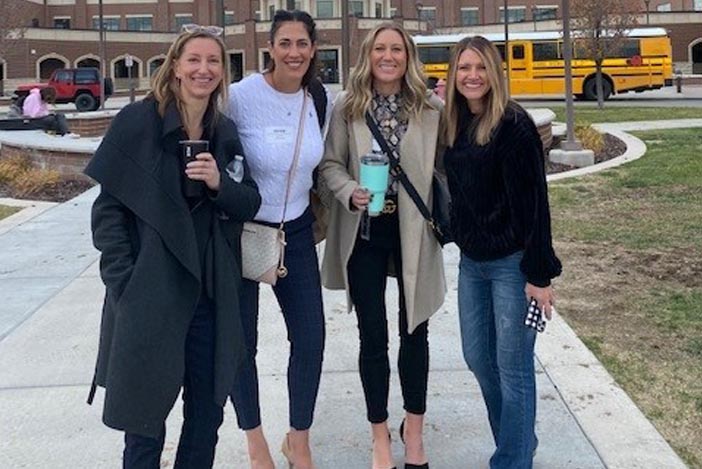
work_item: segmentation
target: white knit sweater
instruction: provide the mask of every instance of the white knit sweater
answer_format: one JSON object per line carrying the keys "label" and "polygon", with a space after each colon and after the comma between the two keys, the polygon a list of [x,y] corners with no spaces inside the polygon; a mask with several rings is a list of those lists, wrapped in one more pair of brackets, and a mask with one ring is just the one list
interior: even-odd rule
{"label": "white knit sweater", "polygon": [[[291,94],[279,92],[267,83],[262,74],[255,74],[229,86],[229,103],[227,114],[236,123],[243,146],[245,157],[262,198],[262,203],[255,220],[277,223],[281,221],[289,171],[293,158],[303,98],[302,90]],[[312,185],[312,172],[322,159],[324,146],[316,112],[312,98],[308,94],[306,114],[298,164],[295,170],[285,215],[285,221],[293,220],[302,215],[309,203],[309,191]],[[327,117],[331,114],[327,108]]]}

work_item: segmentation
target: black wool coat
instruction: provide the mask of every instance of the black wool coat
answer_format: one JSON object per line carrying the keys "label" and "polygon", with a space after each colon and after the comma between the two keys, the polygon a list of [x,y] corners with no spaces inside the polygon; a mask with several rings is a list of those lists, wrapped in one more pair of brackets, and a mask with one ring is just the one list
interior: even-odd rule
{"label": "black wool coat", "polygon": [[[240,239],[243,222],[252,219],[260,206],[260,194],[246,167],[243,183],[232,181],[225,168],[235,155],[244,153],[235,126],[228,118],[221,116],[212,128],[210,151],[216,159],[221,175],[220,191],[210,194],[211,232],[207,245],[208,275],[203,276],[193,218],[180,189],[181,167],[177,156],[164,152],[164,141],[181,132],[181,120],[175,105],[170,105],[163,118],[158,114],[156,100],[148,98],[123,108],[116,117],[84,173],[101,183],[101,193],[93,205],[92,224],[94,246],[101,252],[100,271],[106,288],[95,377],[89,403],[97,385],[105,388],[103,420],[109,427],[156,438],[176,400],[183,383],[185,340],[201,292],[206,290],[214,301],[216,313],[215,352],[215,402],[223,406],[231,390],[238,365],[245,353],[239,306],[239,289],[241,281],[241,254]],[[208,278],[208,286],[201,285],[201,278]]]}

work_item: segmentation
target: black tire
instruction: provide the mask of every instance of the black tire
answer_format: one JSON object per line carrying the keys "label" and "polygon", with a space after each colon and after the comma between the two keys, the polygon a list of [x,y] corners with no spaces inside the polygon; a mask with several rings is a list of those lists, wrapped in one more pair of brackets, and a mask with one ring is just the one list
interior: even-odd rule
{"label": "black tire", "polygon": [[82,112],[95,110],[96,108],[97,100],[91,95],[86,93],[82,93],[75,98],[75,105],[78,111]]}
{"label": "black tire", "polygon": [[[596,78],[597,77],[593,76],[586,81],[583,87],[583,94],[586,100],[593,101],[597,100]],[[603,76],[602,79],[602,88],[603,100],[607,100],[611,96],[612,92],[612,86],[609,80]]]}

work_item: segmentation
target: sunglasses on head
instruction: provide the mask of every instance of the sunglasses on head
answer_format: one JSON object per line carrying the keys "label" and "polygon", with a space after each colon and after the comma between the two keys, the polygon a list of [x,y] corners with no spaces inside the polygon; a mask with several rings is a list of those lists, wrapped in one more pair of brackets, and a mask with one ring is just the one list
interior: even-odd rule
{"label": "sunglasses on head", "polygon": [[184,24],[181,29],[182,32],[193,33],[204,33],[213,36],[217,37],[221,36],[224,30],[222,27],[214,25],[208,25],[204,26],[192,23],[190,24]]}

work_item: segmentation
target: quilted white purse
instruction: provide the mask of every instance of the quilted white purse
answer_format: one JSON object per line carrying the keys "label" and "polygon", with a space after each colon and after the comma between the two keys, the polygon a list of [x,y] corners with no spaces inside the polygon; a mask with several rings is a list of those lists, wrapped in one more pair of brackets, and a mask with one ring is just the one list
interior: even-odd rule
{"label": "quilted white purse", "polygon": [[278,279],[286,276],[288,271],[284,263],[285,244],[286,246],[284,227],[286,209],[291,184],[297,165],[304,125],[307,101],[307,90],[303,94],[303,102],[293,159],[288,176],[282,220],[277,228],[253,222],[244,223],[241,239],[242,257],[242,274],[244,278],[255,281],[275,285]]}
{"label": "quilted white purse", "polygon": [[282,229],[251,222],[244,223],[241,239],[242,251],[242,266],[244,278],[273,285],[275,285],[279,277],[286,277],[287,269],[284,264],[285,240],[285,233]]}

